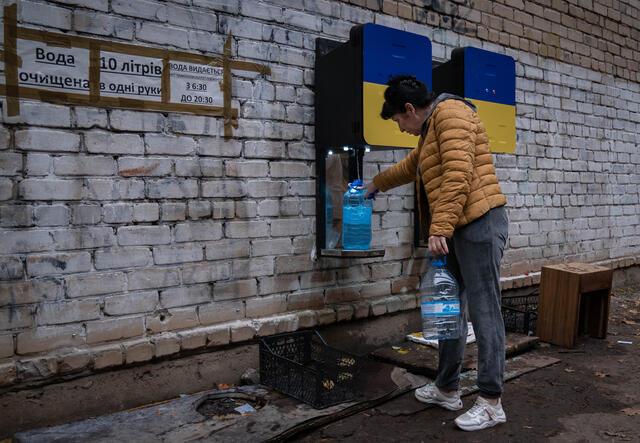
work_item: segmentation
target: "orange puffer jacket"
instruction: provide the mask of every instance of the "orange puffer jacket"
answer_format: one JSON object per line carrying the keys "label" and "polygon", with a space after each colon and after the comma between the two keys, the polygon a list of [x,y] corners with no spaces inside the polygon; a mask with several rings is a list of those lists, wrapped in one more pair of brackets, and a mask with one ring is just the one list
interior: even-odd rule
{"label": "orange puffer jacket", "polygon": [[[379,190],[384,191],[413,181],[417,181],[418,205],[423,234],[438,235],[451,238],[455,228],[463,226],[479,218],[491,209],[506,204],[506,199],[501,190],[496,176],[487,133],[484,125],[475,111],[464,100],[457,98],[448,98],[438,103],[438,98],[426,121],[426,134],[421,137],[417,147],[413,149],[405,159],[374,177],[374,184]],[[424,198],[425,190],[428,202]]]}

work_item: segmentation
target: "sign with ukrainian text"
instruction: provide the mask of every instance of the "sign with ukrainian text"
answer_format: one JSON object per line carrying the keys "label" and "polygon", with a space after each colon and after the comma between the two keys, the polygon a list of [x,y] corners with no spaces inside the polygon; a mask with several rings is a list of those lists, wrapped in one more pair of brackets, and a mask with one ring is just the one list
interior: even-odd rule
{"label": "sign with ukrainian text", "polygon": [[20,99],[31,99],[60,104],[123,108],[155,111],[188,113],[224,117],[224,137],[232,136],[232,127],[237,127],[238,109],[232,108],[231,93],[231,70],[255,71],[265,75],[270,74],[270,68],[259,64],[231,59],[231,34],[229,34],[219,57],[120,43],[17,26],[17,5],[4,6],[4,50],[0,52],[0,60],[5,62],[5,83],[0,85],[0,95],[7,96],[7,116],[15,116],[20,114]]}

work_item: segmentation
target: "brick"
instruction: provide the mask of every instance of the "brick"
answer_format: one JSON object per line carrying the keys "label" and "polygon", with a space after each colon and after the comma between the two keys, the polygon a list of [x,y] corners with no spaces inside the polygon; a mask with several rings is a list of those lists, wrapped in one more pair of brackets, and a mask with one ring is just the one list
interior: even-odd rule
{"label": "brick", "polygon": [[28,256],[26,261],[27,273],[30,276],[37,276],[61,274],[81,272],[85,272],[91,270],[91,255],[87,252],[80,252],[78,253],[70,253],[50,254],[32,255]]}
{"label": "brick", "polygon": [[196,157],[198,158],[181,159],[177,159],[175,163],[175,172],[177,176],[198,177],[219,177],[223,176],[223,163],[221,160]]}
{"label": "brick", "polygon": [[85,135],[85,144],[89,153],[124,154],[141,154],[145,151],[142,139],[139,135],[114,133],[98,130],[88,131]]}
{"label": "brick", "polygon": [[104,313],[107,315],[122,315],[139,313],[150,312],[157,308],[159,301],[159,297],[157,291],[146,291],[142,292],[133,292],[121,295],[105,297],[104,302]]}
{"label": "brick", "polygon": [[294,162],[270,162],[270,177],[292,177],[307,178],[311,176],[311,167],[304,163]]}
{"label": "brick", "polygon": [[18,130],[15,133],[15,143],[17,148],[23,150],[48,151],[79,151],[80,147],[80,137],[75,133],[57,130],[41,129],[32,129]]}
{"label": "brick", "polygon": [[207,336],[207,347],[212,347],[225,345],[230,342],[230,328],[227,326],[215,326],[211,327],[205,328]]}
{"label": "brick", "polygon": [[122,246],[135,245],[147,245],[166,244],[170,243],[170,230],[168,226],[125,226],[117,229],[118,244]]}
{"label": "brick", "polygon": [[35,221],[38,226],[57,226],[68,225],[70,220],[70,210],[67,206],[61,205],[52,205],[48,206],[36,206],[34,213],[34,217]]}
{"label": "brick", "polygon": [[39,176],[48,175],[51,170],[52,164],[52,158],[49,154],[33,153],[29,153],[27,156],[25,171],[28,176]]}
{"label": "brick", "polygon": [[226,140],[222,138],[212,137],[201,137],[197,139],[198,147],[198,154],[205,156],[228,157],[239,157],[242,150],[242,142],[238,140],[232,139]]}
{"label": "brick", "polygon": [[114,109],[110,111],[110,124],[111,128],[118,130],[140,132],[146,133],[153,132],[161,132],[167,129],[168,124],[166,119],[161,113],[144,112]]}
{"label": "brick", "polygon": [[150,361],[153,357],[153,351],[154,349],[152,343],[147,339],[140,339],[130,342],[126,342],[123,344],[125,359],[125,364],[130,364],[139,362]]}
{"label": "brick", "polygon": [[18,205],[10,204],[0,206],[0,226],[10,227],[21,226],[34,226],[33,213],[34,206]]}
{"label": "brick", "polygon": [[121,200],[140,199],[144,198],[145,186],[143,180],[127,179],[118,180],[110,179],[89,179],[87,182],[87,193],[86,198],[90,200]]}
{"label": "brick", "polygon": [[59,250],[72,249],[78,249],[104,247],[115,245],[115,236],[111,227],[92,227],[90,228],[64,228],[50,231],[50,235],[53,237],[55,249]]}
{"label": "brick", "polygon": [[302,273],[300,276],[301,288],[304,289],[327,286],[331,286],[335,284],[336,280],[336,272],[332,270],[328,270],[324,271]]}
{"label": "brick", "polygon": [[225,235],[230,238],[239,238],[243,239],[245,238],[266,237],[268,234],[268,226],[266,221],[240,221],[236,222],[228,222],[225,227]]}
{"label": "brick", "polygon": [[92,348],[93,368],[97,370],[122,365],[123,361],[123,354],[120,345],[110,345],[108,346],[96,347]]}
{"label": "brick", "polygon": [[115,160],[111,157],[78,155],[76,156],[63,156],[54,158],[54,173],[59,176],[70,175],[95,176],[112,175],[115,171]]}
{"label": "brick", "polygon": [[161,357],[178,353],[180,350],[180,339],[178,336],[170,335],[162,335],[164,336],[154,337],[152,341],[154,348],[154,353],[155,357]]}
{"label": "brick", "polygon": [[[0,358],[12,357],[14,354],[14,340],[12,334],[2,334],[0,337]],[[4,380],[4,376],[7,374],[3,372],[2,364],[0,367],[0,380]],[[0,385],[2,385],[2,381],[0,381]]]}
{"label": "brick", "polygon": [[297,275],[279,275],[276,277],[264,277],[258,279],[259,285],[259,295],[266,295],[276,293],[289,292],[301,289]]}
{"label": "brick", "polygon": [[186,216],[186,205],[183,203],[161,203],[161,217],[162,221],[174,221],[185,220]]}
{"label": "brick", "polygon": [[171,198],[181,199],[188,198],[194,198],[198,197],[198,184],[197,180],[188,180],[164,179],[162,180],[149,180],[147,183],[147,197],[155,199],[160,198],[164,199]]}
{"label": "brick", "polygon": [[113,12],[123,15],[147,19],[155,21],[167,21],[167,7],[154,2],[143,0],[113,0],[111,5]]}
{"label": "brick", "polygon": [[231,265],[228,263],[202,263],[204,264],[190,265],[182,265],[182,275],[183,283],[187,284],[213,282],[214,281],[228,279],[231,275]]}
{"label": "brick", "polygon": [[119,174],[126,177],[163,176],[170,175],[173,167],[173,162],[167,159],[151,158],[125,157],[120,157],[118,160],[118,168]]}
{"label": "brick", "polygon": [[193,155],[196,151],[196,144],[194,138],[182,136],[175,137],[163,135],[148,134],[144,136],[146,148],[146,153],[153,155],[161,154],[172,155]]}
{"label": "brick", "polygon": [[61,374],[66,374],[80,371],[85,369],[89,366],[91,355],[89,351],[83,350],[84,351],[76,350],[62,354],[58,358],[58,372]]}
{"label": "brick", "polygon": [[222,224],[217,222],[208,222],[194,222],[177,224],[174,229],[174,238],[176,242],[204,241],[209,240],[218,240],[222,238]]}
{"label": "brick", "polygon": [[11,282],[0,284],[0,306],[4,306],[18,304],[23,304],[36,303],[44,301],[51,301],[63,298],[62,287],[59,281],[53,280],[45,280],[43,281],[34,280],[23,282]]}
{"label": "brick", "polygon": [[236,217],[241,218],[255,218],[257,215],[257,208],[258,206],[256,202],[252,201],[237,201],[235,205],[235,213]]}
{"label": "brick", "polygon": [[80,10],[76,9],[74,12],[74,30],[94,34],[119,37],[125,39],[132,40],[135,26],[133,21],[105,14]]}
{"label": "brick", "polygon": [[208,9],[230,13],[234,14],[238,13],[240,1],[238,0],[193,0],[194,6],[202,7]]}
{"label": "brick", "polygon": [[202,348],[206,347],[207,341],[207,333],[202,327],[197,329],[178,333],[180,340],[180,346],[182,350],[188,350]]}
{"label": "brick", "polygon": [[71,301],[60,301],[52,303],[44,303],[38,306],[37,321],[38,325],[51,325],[69,323],[75,323],[100,318],[100,305],[98,299],[80,299]]}
{"label": "brick", "polygon": [[213,201],[211,211],[214,219],[221,219],[226,218],[230,219],[235,217],[235,201],[226,201],[222,202],[218,201]]}
{"label": "brick", "polygon": [[157,264],[166,264],[202,261],[204,255],[202,246],[199,244],[192,244],[181,246],[157,247],[153,249],[154,263]]}
{"label": "brick", "polygon": [[243,197],[247,194],[246,186],[244,182],[239,180],[213,180],[209,181],[203,180],[201,183],[201,196],[206,198],[211,197],[222,197],[226,198]]}
{"label": "brick", "polygon": [[160,206],[156,203],[138,203],[133,205],[133,220],[136,222],[150,222],[159,220],[159,210]]}
{"label": "brick", "polygon": [[174,133],[194,135],[216,135],[221,134],[222,123],[218,122],[215,118],[211,117],[194,116],[192,115],[188,116],[173,114],[169,116],[169,124],[171,129]]}
{"label": "brick", "polygon": [[250,245],[249,240],[235,239],[233,240],[223,240],[206,244],[206,251],[205,255],[207,260],[215,260],[245,257],[249,256]]}
{"label": "brick", "polygon": [[37,357],[25,359],[21,359],[18,363],[18,370],[21,381],[41,380],[55,376],[58,372],[57,358],[54,356],[44,356],[42,357]]}
{"label": "brick", "polygon": [[258,215],[263,216],[280,216],[280,204],[278,200],[261,200],[258,205]]}
{"label": "brick", "polygon": [[261,257],[257,258],[251,258],[247,260],[234,260],[232,264],[232,270],[234,278],[240,278],[255,277],[269,275],[273,275],[274,271],[274,259],[270,257]]}
{"label": "brick", "polygon": [[87,344],[99,343],[100,342],[120,340],[129,338],[142,336],[144,330],[142,317],[125,317],[119,318],[91,321],[86,323],[86,338]]}
{"label": "brick", "polygon": [[136,30],[136,36],[138,40],[164,45],[176,46],[180,48],[189,48],[188,37],[188,32],[184,30],[172,26],[160,25],[148,22],[137,23]]}
{"label": "brick", "polygon": [[17,258],[9,257],[2,257],[0,260],[0,281],[16,279],[22,278],[24,274],[23,265],[21,260]]}
{"label": "brick", "polygon": [[22,154],[18,153],[10,152],[5,153],[0,153],[0,175],[4,176],[8,176],[17,175],[21,173],[23,168],[22,164],[23,164]]}
{"label": "brick", "polygon": [[[79,128],[89,129],[95,127],[102,128],[106,128],[108,123],[108,119],[106,110],[92,107],[80,107],[76,106],[74,110],[76,125]],[[77,14],[75,19],[77,20]],[[78,11],[75,12],[76,15]]]}
{"label": "brick", "polygon": [[259,198],[268,197],[281,197],[286,195],[289,187],[288,182],[283,181],[257,180],[253,180],[248,183],[247,190],[247,194],[251,197]]}
{"label": "brick", "polygon": [[209,285],[196,285],[194,286],[173,288],[168,290],[165,290],[160,293],[160,302],[162,307],[169,308],[185,306],[205,303],[211,301],[211,289]]}
{"label": "brick", "polygon": [[66,280],[67,296],[72,298],[113,293],[123,291],[124,289],[124,275],[121,273],[102,273],[68,277]]}
{"label": "brick", "polygon": [[151,256],[151,251],[147,248],[120,248],[116,249],[112,249],[100,250],[95,252],[95,269],[133,268],[131,267],[147,266],[152,263]]}
{"label": "brick", "polygon": [[266,177],[268,174],[268,163],[265,161],[242,161],[238,162],[230,161],[226,161],[225,174],[228,177]]}
{"label": "brick", "polygon": [[0,309],[0,326],[2,330],[8,330],[20,328],[30,328],[33,324],[33,318],[32,309],[28,307],[15,307],[11,306],[5,309]]}
{"label": "brick", "polygon": [[84,344],[83,329],[81,325],[70,325],[68,326],[51,326],[39,327],[22,332],[17,334],[16,344],[17,354],[22,355],[46,351],[50,351],[59,348],[80,346]]}
{"label": "brick", "polygon": [[250,340],[255,336],[256,331],[252,327],[247,324],[243,323],[234,323],[230,325],[230,332],[231,342],[240,342]]}
{"label": "brick", "polygon": [[358,300],[360,299],[360,286],[343,286],[335,288],[330,288],[326,289],[326,296],[325,300],[327,304],[341,303]]}
{"label": "brick", "polygon": [[283,142],[267,141],[245,141],[244,155],[248,158],[283,158],[285,151],[285,146]]}
{"label": "brick", "polygon": [[276,257],[275,260],[276,267],[275,270],[277,274],[296,273],[313,270],[313,263],[308,255],[295,255],[293,256],[284,256]]}
{"label": "brick", "polygon": [[229,301],[220,301],[206,304],[199,307],[198,312],[199,319],[201,324],[206,325],[241,319],[245,317],[245,306],[243,302],[239,300],[231,300]]}
{"label": "brick", "polygon": [[66,30],[71,29],[71,11],[70,9],[26,1],[22,1],[18,10],[18,21],[36,24]]}
{"label": "brick", "polygon": [[25,179],[19,183],[18,190],[20,197],[25,200],[78,200],[82,199],[83,184],[82,180],[70,180],[40,179]]}
{"label": "brick", "polygon": [[238,280],[230,282],[218,282],[214,283],[214,288],[213,293],[215,301],[221,301],[249,297],[257,295],[257,283],[255,279],[249,279],[247,280]]}
{"label": "brick", "polygon": [[282,238],[280,239],[254,240],[251,243],[251,252],[253,257],[260,256],[272,255],[291,254],[292,252],[292,241],[288,238]]}
{"label": "brick", "polygon": [[286,236],[305,235],[311,233],[311,219],[293,218],[295,219],[285,219],[273,220],[271,223],[271,236]]}
{"label": "brick", "polygon": [[194,8],[186,7],[181,7],[173,5],[167,5],[167,18],[169,23],[172,24],[190,29],[194,28],[211,31],[217,31],[217,24],[216,15],[208,12],[200,11]]}
{"label": "brick", "polygon": [[402,277],[392,280],[391,289],[392,294],[403,294],[409,292],[414,292],[418,290],[420,283],[419,277],[415,276],[409,276],[405,277]]}
{"label": "brick", "polygon": [[324,295],[322,290],[310,290],[308,291],[304,291],[292,293],[287,295],[287,310],[319,309],[324,307]]}
{"label": "brick", "polygon": [[180,283],[179,272],[177,269],[169,268],[153,268],[149,269],[146,269],[127,272],[128,290],[134,290],[156,288],[162,288],[172,286],[176,286]]}
{"label": "brick", "polygon": [[195,306],[186,308],[171,309],[166,312],[146,317],[146,330],[151,333],[157,333],[182,329],[192,328],[198,325],[198,320]]}
{"label": "brick", "polygon": [[103,211],[102,220],[106,223],[114,224],[131,223],[133,220],[133,204],[114,203],[116,204],[105,204],[103,207]]}

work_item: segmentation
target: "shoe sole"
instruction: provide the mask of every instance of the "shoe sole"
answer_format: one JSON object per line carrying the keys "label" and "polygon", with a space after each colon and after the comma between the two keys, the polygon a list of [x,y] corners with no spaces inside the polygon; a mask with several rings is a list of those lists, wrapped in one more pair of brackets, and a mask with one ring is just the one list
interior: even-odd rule
{"label": "shoe sole", "polygon": [[459,424],[457,420],[455,420],[456,425],[461,429],[465,431],[474,431],[481,430],[501,424],[506,422],[506,417],[504,421],[498,421],[494,420],[486,422],[480,425],[463,425]]}
{"label": "shoe sole", "polygon": [[458,399],[457,403],[453,404],[449,403],[441,402],[429,398],[423,397],[419,394],[417,389],[414,394],[415,398],[419,401],[423,403],[436,405],[448,410],[455,411],[462,409],[463,407],[462,401]]}

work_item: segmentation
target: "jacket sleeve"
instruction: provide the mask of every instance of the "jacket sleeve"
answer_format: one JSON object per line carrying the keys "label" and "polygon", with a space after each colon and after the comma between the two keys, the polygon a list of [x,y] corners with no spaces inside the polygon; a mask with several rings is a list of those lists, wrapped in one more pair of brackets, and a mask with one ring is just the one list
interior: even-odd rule
{"label": "jacket sleeve", "polygon": [[429,234],[451,237],[461,215],[469,195],[474,165],[476,126],[473,122],[473,111],[462,103],[457,103],[452,106],[445,106],[438,112],[434,113],[434,128],[438,142],[441,166],[441,181],[438,196],[431,209],[432,218]]}
{"label": "jacket sleeve", "polygon": [[383,192],[396,187],[415,181],[417,172],[418,148],[414,148],[404,159],[374,177],[373,181],[377,189]]}

